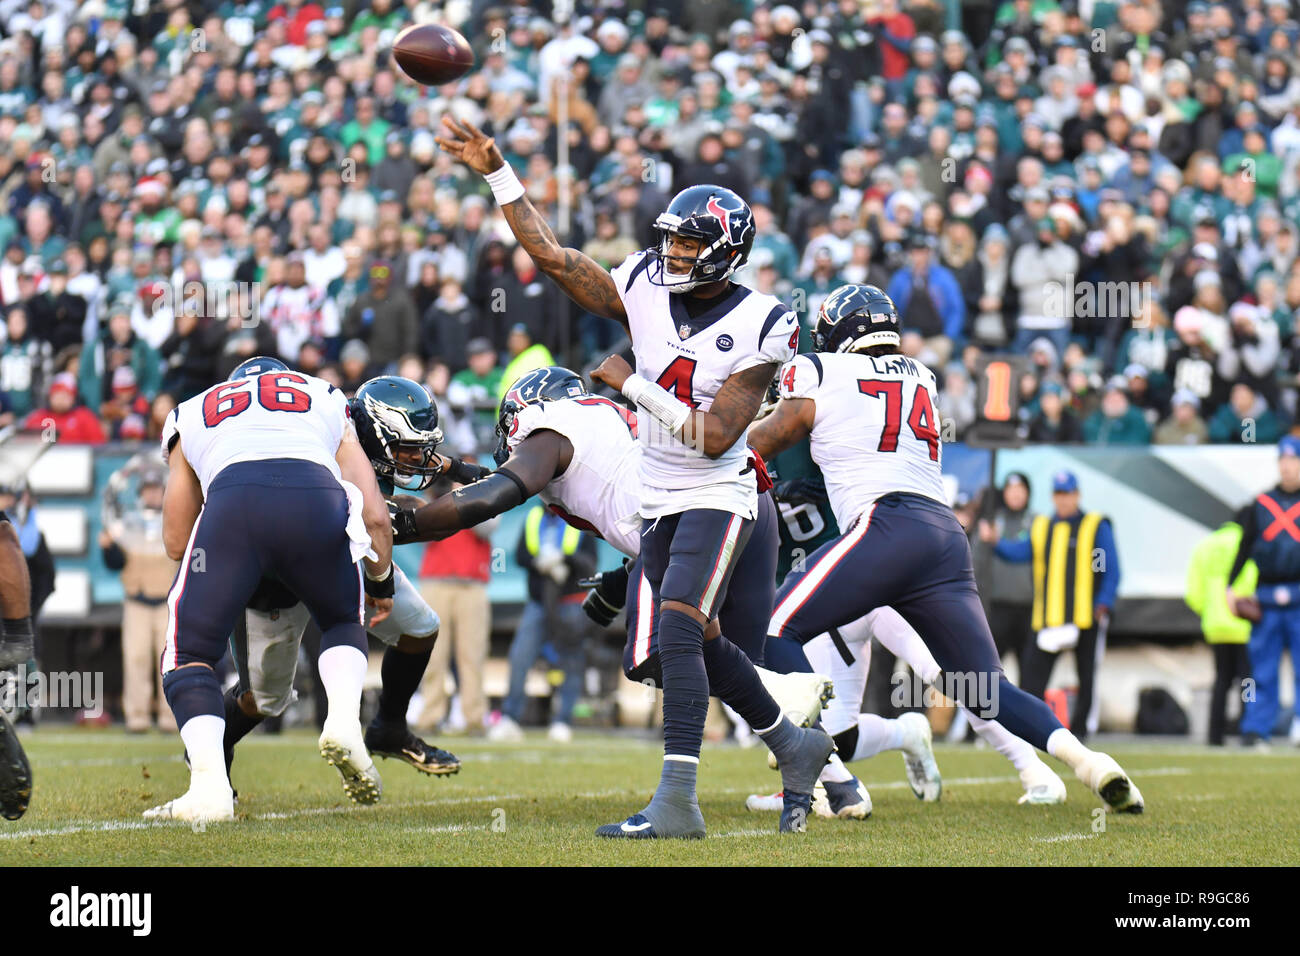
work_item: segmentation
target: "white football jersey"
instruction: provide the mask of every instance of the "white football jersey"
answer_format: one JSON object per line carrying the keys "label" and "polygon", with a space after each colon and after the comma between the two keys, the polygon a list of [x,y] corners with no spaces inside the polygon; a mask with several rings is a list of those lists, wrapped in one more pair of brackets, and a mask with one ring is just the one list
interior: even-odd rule
{"label": "white football jersey", "polygon": [[[716,305],[693,319],[686,313],[685,298],[649,281],[648,273],[653,261],[643,252],[630,256],[611,272],[628,316],[637,373],[694,407],[707,412],[722,384],[734,374],[758,365],[787,363],[794,354],[798,343],[798,323],[795,314],[776,298],[738,285],[718,298]],[[720,508],[753,517],[757,505],[755,475],[747,472],[750,457],[743,433],[726,452],[714,460],[685,444],[649,415],[641,414],[639,436],[642,452],[643,516],[654,517],[700,507]]]}
{"label": "white football jersey", "polygon": [[346,399],[341,390],[321,379],[290,371],[272,371],[245,379],[221,383],[180,404],[168,417],[161,438],[164,458],[178,435],[184,455],[199,478],[205,498],[212,480],[226,467],[237,462],[283,458],[304,459],[321,464],[342,481],[335,455],[351,420]]}
{"label": "white football jersey", "polygon": [[639,520],[632,520],[640,507],[640,478],[641,450],[636,440],[637,415],[604,397],[585,396],[524,406],[517,414],[506,444],[512,452],[529,435],[538,430],[552,430],[568,439],[573,447],[572,460],[562,476],[551,481],[539,494],[542,500],[574,526],[597,533],[624,554],[635,558],[639,553]]}
{"label": "white football jersey", "polygon": [[812,353],[799,355],[780,371],[780,398],[809,398],[817,403],[809,453],[823,474],[831,507],[842,531],[875,500],[891,492],[915,493],[947,504],[941,476],[941,450],[935,374],[918,361],[899,355],[875,357],[852,353]]}

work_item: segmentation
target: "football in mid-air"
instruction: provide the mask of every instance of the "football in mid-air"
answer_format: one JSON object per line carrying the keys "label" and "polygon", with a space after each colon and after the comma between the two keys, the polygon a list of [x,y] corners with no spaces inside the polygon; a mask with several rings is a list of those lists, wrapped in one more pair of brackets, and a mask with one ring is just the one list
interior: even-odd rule
{"label": "football in mid-air", "polygon": [[423,24],[409,26],[394,39],[393,56],[403,71],[420,84],[434,86],[454,81],[464,75],[474,66],[475,56],[465,38],[455,30],[438,24]]}

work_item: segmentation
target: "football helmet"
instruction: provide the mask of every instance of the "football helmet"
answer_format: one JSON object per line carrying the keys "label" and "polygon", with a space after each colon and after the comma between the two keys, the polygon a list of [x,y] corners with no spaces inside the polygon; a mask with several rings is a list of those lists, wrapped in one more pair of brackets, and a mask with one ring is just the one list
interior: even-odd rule
{"label": "football helmet", "polygon": [[516,415],[525,406],[589,394],[581,376],[569,369],[557,366],[548,366],[530,371],[514,382],[507,391],[500,404],[496,432],[499,440],[493,457],[498,467],[510,457],[507,440],[514,427]]}
{"label": "football helmet", "polygon": [[290,371],[289,367],[283,362],[275,358],[264,356],[256,356],[242,362],[234,368],[228,377],[227,381],[233,381],[246,378],[271,371]]}
{"label": "football helmet", "polygon": [[[753,214],[747,203],[732,190],[714,185],[697,185],[680,191],[653,223],[659,244],[646,251],[651,263],[647,274],[650,281],[675,293],[687,292],[703,284],[727,279],[746,262],[752,249],[756,231]],[[672,257],[673,262],[690,264],[688,272],[676,273],[669,269],[669,250],[672,236],[685,237],[702,240],[702,247],[696,257]]]}
{"label": "football helmet", "polygon": [[819,352],[846,352],[877,345],[898,345],[901,340],[900,330],[901,324],[894,302],[885,292],[876,286],[850,284],[838,288],[823,301],[819,310],[812,335],[813,346]]}
{"label": "football helmet", "polygon": [[438,408],[422,385],[401,376],[380,376],[367,381],[356,392],[349,405],[360,443],[374,467],[377,476],[391,482],[395,487],[413,492],[428,487],[440,473],[441,463],[435,451],[444,436],[438,424]]}

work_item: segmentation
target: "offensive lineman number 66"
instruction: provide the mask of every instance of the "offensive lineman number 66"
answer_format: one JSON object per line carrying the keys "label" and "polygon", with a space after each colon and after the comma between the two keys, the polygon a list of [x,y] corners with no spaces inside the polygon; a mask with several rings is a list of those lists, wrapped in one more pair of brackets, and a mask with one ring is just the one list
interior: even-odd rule
{"label": "offensive lineman number 66", "polygon": [[[277,373],[259,376],[257,392],[259,404],[268,411],[305,412],[311,408],[311,398],[307,393],[282,383],[293,382],[306,385],[306,379],[294,373]],[[250,407],[252,400],[250,392],[241,390],[249,380],[238,380],[225,383],[208,393],[203,402],[203,416],[206,427],[214,427],[226,419],[237,416]]]}

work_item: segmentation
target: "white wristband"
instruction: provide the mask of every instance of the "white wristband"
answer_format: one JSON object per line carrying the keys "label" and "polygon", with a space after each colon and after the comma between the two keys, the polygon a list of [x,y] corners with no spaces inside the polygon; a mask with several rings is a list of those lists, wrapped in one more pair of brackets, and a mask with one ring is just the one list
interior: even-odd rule
{"label": "white wristband", "polygon": [[368,568],[363,567],[366,578],[372,581],[381,582],[388,579],[393,574],[393,565],[391,561],[381,575],[372,575]]}
{"label": "white wristband", "polygon": [[494,197],[498,204],[503,206],[519,199],[525,194],[525,188],[509,164],[507,163],[497,170],[485,175],[485,180],[492,189]]}
{"label": "white wristband", "polygon": [[635,373],[626,380],[622,390],[624,396],[646,410],[654,418],[673,434],[677,434],[689,419],[693,409],[676,398],[661,386]]}

